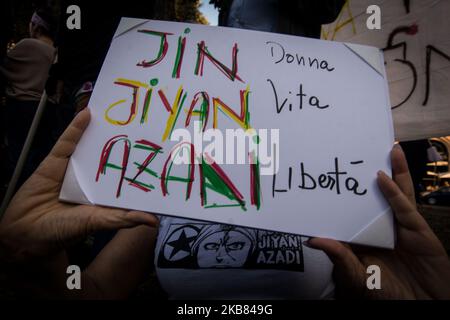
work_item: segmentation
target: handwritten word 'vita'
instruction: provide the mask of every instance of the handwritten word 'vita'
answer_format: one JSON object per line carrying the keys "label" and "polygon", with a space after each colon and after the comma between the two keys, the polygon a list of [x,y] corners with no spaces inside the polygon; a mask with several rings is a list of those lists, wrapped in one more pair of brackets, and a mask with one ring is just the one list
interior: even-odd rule
{"label": "handwritten word 'vita'", "polygon": [[273,41],[269,41],[265,43],[270,46],[271,57],[274,58],[274,63],[277,64],[281,62],[288,64],[292,64],[300,66],[312,68],[318,70],[322,70],[326,71],[331,72],[335,70],[335,68],[330,66],[327,60],[310,57],[306,57],[301,55],[297,53],[287,53],[284,47],[279,43]]}
{"label": "handwritten word 'vita'", "polygon": [[[298,97],[298,101],[297,105],[299,110],[303,109],[304,105],[308,105],[315,108],[320,109],[326,109],[331,106],[328,104],[321,104],[319,98],[313,95],[309,95],[304,92],[303,88],[303,84],[300,83],[298,93],[295,94],[296,97]],[[274,83],[271,79],[267,79],[267,81],[271,86],[274,95],[275,103],[276,110],[278,114],[281,113],[287,102],[289,101],[288,108],[291,112],[293,108],[293,103],[290,99],[293,93],[289,90],[289,96],[281,100],[278,95],[277,90]]]}
{"label": "handwritten word 'vita'", "polygon": [[[367,189],[359,189],[360,184],[356,178],[349,176],[348,171],[342,171],[339,167],[339,160],[336,156],[334,160],[334,170],[318,175],[320,176],[315,177],[305,169],[305,165],[302,161],[300,164],[299,180],[298,189],[305,190],[327,189],[334,192],[339,195],[341,194],[343,190],[353,193],[355,195],[362,196],[367,193]],[[273,175],[272,194],[274,198],[277,193],[287,192],[292,190],[293,182],[293,168],[289,166],[288,175],[287,188],[280,189],[277,185],[277,174]],[[352,165],[359,165],[364,163],[362,160],[349,162]]]}

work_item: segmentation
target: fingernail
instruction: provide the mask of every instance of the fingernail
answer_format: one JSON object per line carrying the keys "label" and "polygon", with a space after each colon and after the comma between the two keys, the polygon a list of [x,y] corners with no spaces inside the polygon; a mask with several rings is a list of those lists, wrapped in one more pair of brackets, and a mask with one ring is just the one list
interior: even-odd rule
{"label": "fingernail", "polygon": [[403,151],[401,145],[398,143],[394,144],[394,147],[392,147],[401,151]]}
{"label": "fingernail", "polygon": [[159,220],[154,216],[148,216],[145,214],[146,216],[138,216],[132,217],[132,219],[135,223],[140,224],[145,224],[151,226],[155,226],[155,227],[159,225]]}
{"label": "fingernail", "polygon": [[156,227],[159,225],[159,219],[155,216],[151,215],[153,216],[149,216],[148,218],[151,219],[153,225]]}
{"label": "fingernail", "polygon": [[160,221],[155,215],[155,227],[159,227]]}

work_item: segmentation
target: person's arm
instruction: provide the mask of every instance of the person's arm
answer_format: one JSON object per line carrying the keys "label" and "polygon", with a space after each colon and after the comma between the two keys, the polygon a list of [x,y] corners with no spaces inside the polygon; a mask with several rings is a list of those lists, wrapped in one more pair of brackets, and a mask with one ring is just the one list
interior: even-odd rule
{"label": "person's arm", "polygon": [[18,42],[15,47],[8,51],[4,58],[2,60],[0,64],[0,74],[8,80],[15,75],[16,71],[16,65],[22,61],[25,61],[27,58],[27,50],[26,39],[25,39]]}
{"label": "person's arm", "polygon": [[[69,159],[90,120],[89,109],[79,113],[60,138],[51,152],[15,195],[0,222],[0,263],[9,270],[11,277],[25,288],[40,296],[59,297],[117,298],[124,297],[132,291],[149,265],[156,233],[153,228],[159,223],[154,215],[142,212],[108,208],[98,206],[63,203],[58,200],[59,193]],[[113,240],[97,257],[83,273],[82,291],[69,291],[66,286],[68,259],[65,249],[97,231],[116,230],[129,227],[131,229],[118,232]]]}
{"label": "person's arm", "polygon": [[[392,179],[382,172],[378,173],[378,185],[393,210],[396,222],[397,239],[395,250],[386,250],[351,246],[331,239],[315,238],[308,241],[307,245],[313,248],[322,250],[328,255],[335,265],[334,273],[338,292],[345,297],[380,299],[450,299],[450,261],[444,248],[425,220],[417,210],[412,182],[405,157],[400,146],[396,145],[392,150],[391,157],[393,175]],[[366,270],[369,265],[378,265],[381,270],[381,290],[369,290],[366,284],[367,276]]]}

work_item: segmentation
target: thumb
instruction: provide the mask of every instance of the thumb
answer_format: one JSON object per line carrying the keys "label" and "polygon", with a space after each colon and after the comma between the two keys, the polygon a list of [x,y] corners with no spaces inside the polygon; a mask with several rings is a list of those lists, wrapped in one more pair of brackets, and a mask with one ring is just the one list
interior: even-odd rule
{"label": "thumb", "polygon": [[157,227],[159,223],[158,218],[152,214],[139,211],[132,211],[88,205],[79,205],[71,208],[58,215],[56,226],[57,230],[58,239],[56,239],[63,247],[67,245],[83,239],[92,234],[99,231],[112,231],[127,228],[131,228],[142,225],[146,225],[152,227]]}

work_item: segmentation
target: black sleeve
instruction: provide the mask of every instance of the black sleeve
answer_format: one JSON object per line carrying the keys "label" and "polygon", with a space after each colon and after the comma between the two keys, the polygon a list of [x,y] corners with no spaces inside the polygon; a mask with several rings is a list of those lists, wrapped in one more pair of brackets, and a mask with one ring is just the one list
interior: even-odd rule
{"label": "black sleeve", "polygon": [[221,26],[227,26],[227,22],[231,5],[232,5],[233,0],[210,0],[210,4],[213,4],[215,8],[217,8],[219,12],[218,19],[218,25]]}
{"label": "black sleeve", "polygon": [[295,11],[295,16],[304,21],[309,23],[320,24],[326,24],[331,23],[335,21],[341,10],[346,0],[293,0],[295,1],[287,0],[281,0],[283,6],[291,7],[289,9]]}

